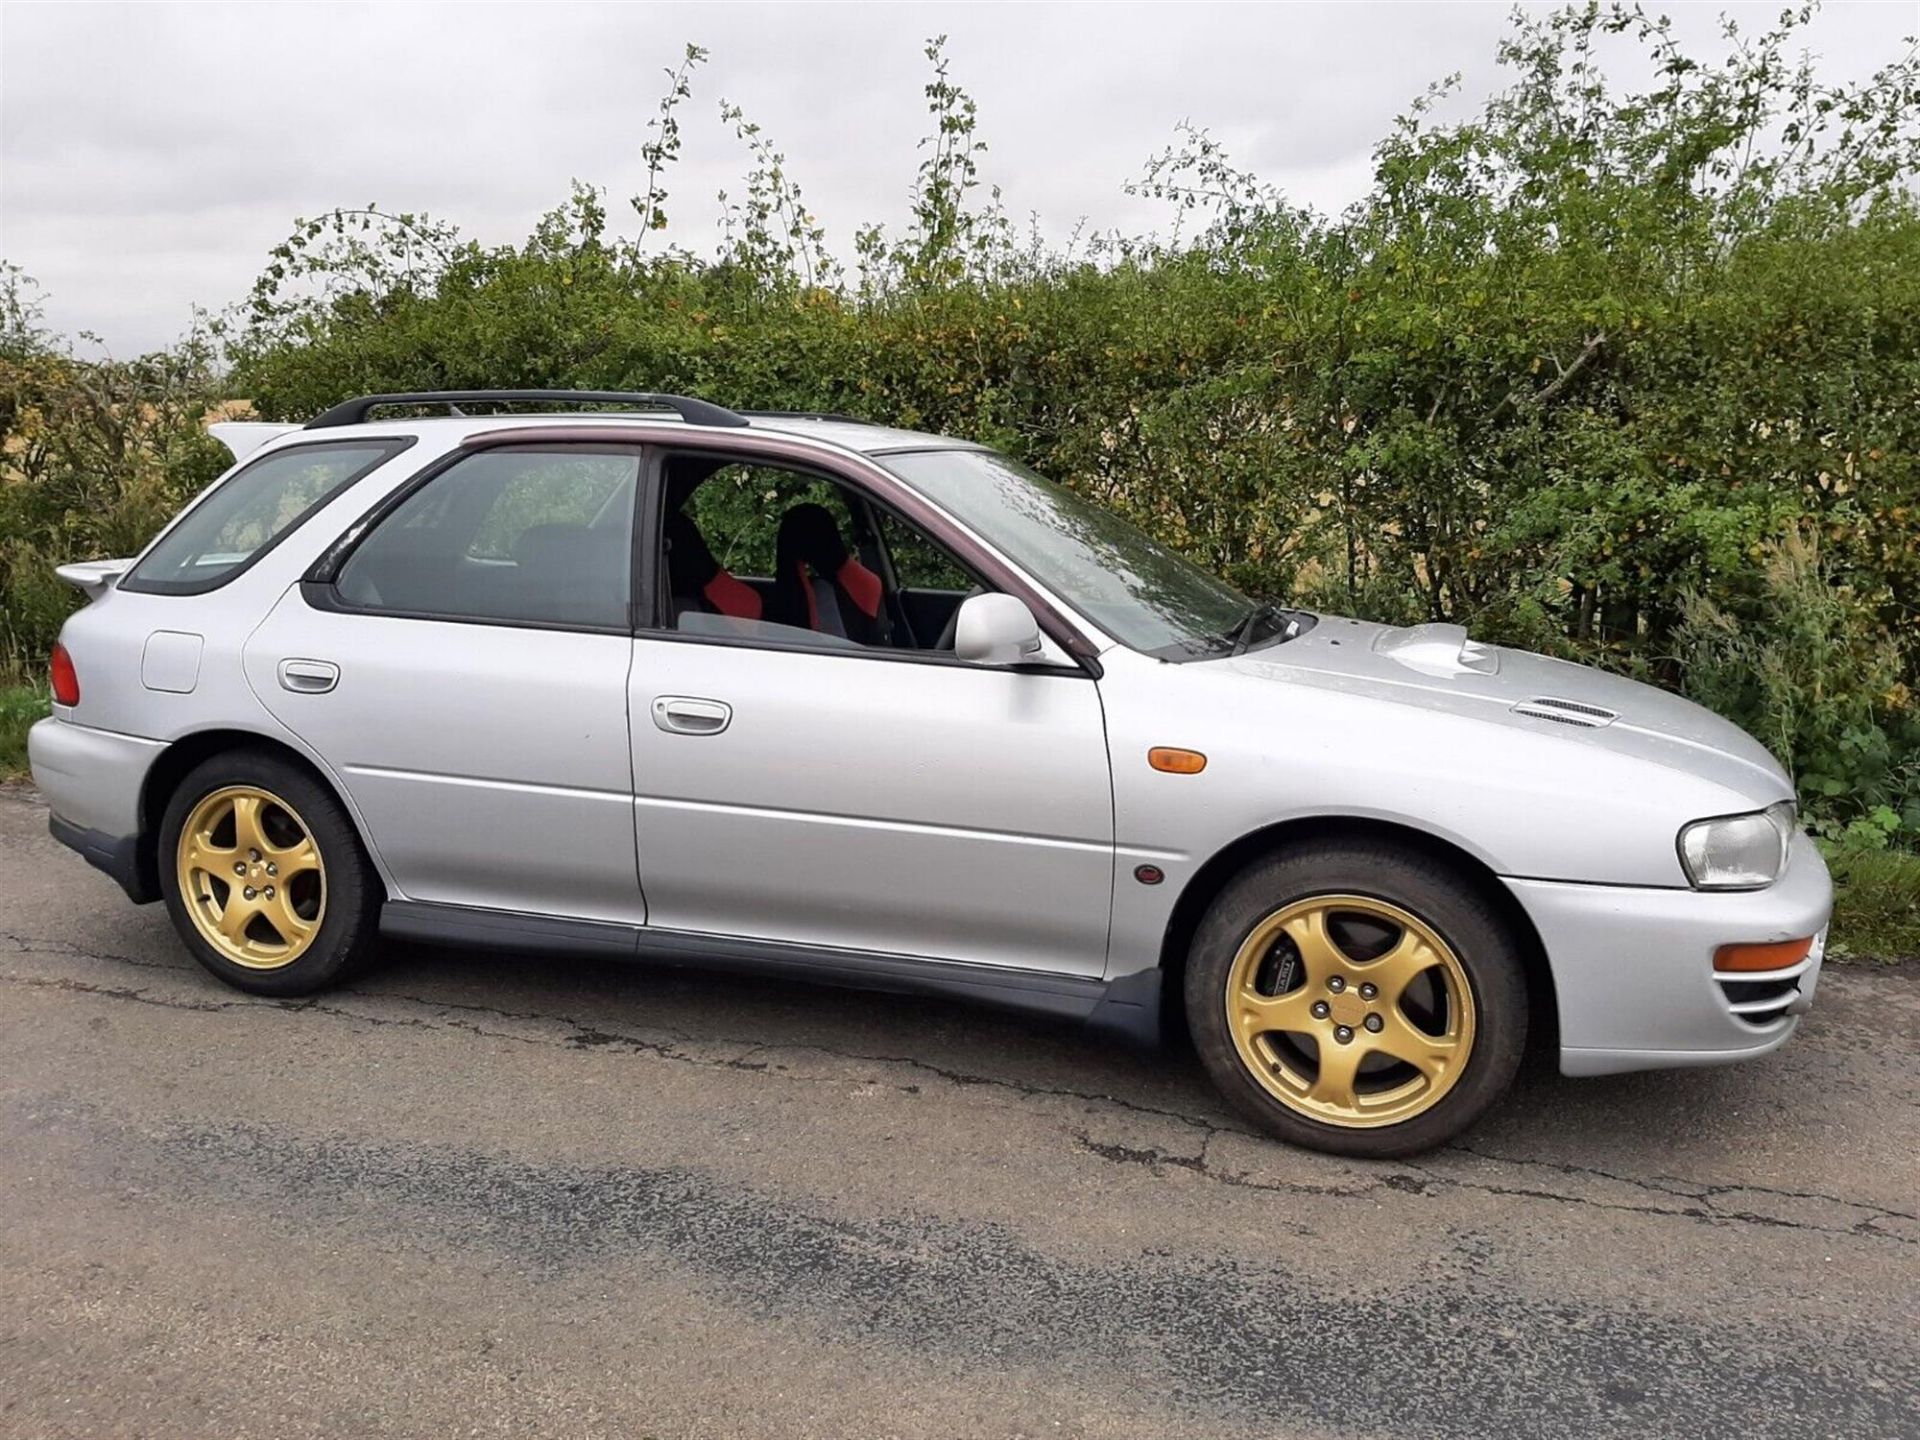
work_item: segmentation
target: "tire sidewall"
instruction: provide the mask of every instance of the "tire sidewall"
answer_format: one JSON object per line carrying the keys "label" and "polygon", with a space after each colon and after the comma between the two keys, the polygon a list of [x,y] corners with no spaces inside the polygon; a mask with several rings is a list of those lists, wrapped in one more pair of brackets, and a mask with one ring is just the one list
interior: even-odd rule
{"label": "tire sidewall", "polygon": [[[1409,1155],[1446,1143],[1470,1126],[1507,1088],[1524,1052],[1528,1015],[1524,968],[1510,927],[1464,875],[1428,858],[1382,846],[1328,844],[1273,856],[1250,867],[1222,890],[1196,932],[1185,975],[1185,1000],[1189,1029],[1201,1059],[1219,1090],[1244,1114],[1281,1139],[1307,1147],[1355,1157],[1387,1158]],[[1308,1117],[1280,1102],[1251,1074],[1234,1041],[1226,1016],[1226,987],[1238,949],[1257,923],[1284,905],[1327,893],[1373,897],[1407,910],[1429,925],[1453,950],[1467,976],[1476,1014],[1474,1045],[1459,1080],[1431,1109],[1396,1124],[1373,1127],[1345,1127]]]}
{"label": "tire sidewall", "polygon": [[[191,770],[175,790],[165,810],[158,840],[158,867],[164,901],[173,924],[195,959],[221,981],[250,993],[272,996],[304,996],[338,982],[367,958],[376,928],[381,888],[349,818],[332,792],[301,768],[256,751],[233,751],[212,757]],[[322,856],[327,895],[319,929],[308,949],[283,969],[257,970],[233,963],[201,936],[179,885],[177,858],[181,831],[194,808],[210,793],[235,784],[254,786],[278,796],[296,811]]]}

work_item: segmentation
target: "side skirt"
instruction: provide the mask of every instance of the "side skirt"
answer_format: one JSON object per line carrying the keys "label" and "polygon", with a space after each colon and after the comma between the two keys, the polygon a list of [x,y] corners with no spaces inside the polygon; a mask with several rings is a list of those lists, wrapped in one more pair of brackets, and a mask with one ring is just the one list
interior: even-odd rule
{"label": "side skirt", "polygon": [[418,943],[544,953],[781,977],[855,989],[954,997],[1016,1012],[1081,1022],[1090,1029],[1148,1047],[1160,1043],[1160,971],[1148,970],[1110,982],[1094,978],[906,956],[553,917],[426,902],[388,900],[382,910],[381,931],[389,937]]}

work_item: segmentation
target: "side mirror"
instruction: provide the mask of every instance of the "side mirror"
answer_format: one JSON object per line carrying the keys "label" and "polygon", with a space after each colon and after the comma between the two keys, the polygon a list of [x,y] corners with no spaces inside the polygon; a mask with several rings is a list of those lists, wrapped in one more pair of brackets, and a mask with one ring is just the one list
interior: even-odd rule
{"label": "side mirror", "polygon": [[954,641],[955,654],[961,659],[988,666],[1010,666],[1041,657],[1042,643],[1036,619],[1022,600],[1007,594],[991,593],[973,596],[963,601],[957,613]]}

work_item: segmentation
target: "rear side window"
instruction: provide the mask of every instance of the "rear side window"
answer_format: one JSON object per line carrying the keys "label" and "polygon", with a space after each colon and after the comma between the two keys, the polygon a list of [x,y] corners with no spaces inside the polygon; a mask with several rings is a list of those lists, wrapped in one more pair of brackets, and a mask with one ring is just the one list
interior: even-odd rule
{"label": "rear side window", "polygon": [[569,448],[491,450],[458,461],[406,497],[365,537],[344,563],[334,584],[339,599],[353,608],[427,618],[626,631],[631,587],[633,514],[640,464],[637,451]]}
{"label": "rear side window", "polygon": [[120,589],[145,593],[198,594],[217,588],[251,565],[335,495],[412,443],[409,439],[397,438],[294,446],[262,457],[222,482],[161,538],[121,583]]}

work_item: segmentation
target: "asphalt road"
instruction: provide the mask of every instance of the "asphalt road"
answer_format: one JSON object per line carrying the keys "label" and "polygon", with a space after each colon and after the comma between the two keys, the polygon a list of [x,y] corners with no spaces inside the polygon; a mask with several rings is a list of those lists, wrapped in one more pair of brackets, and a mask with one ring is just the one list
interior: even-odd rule
{"label": "asphalt road", "polygon": [[1415,1162],[1343,1163],[1258,1139],[1216,1102],[1190,1057],[1121,1054],[1076,1033],[937,1003],[571,962],[399,950],[354,989],[300,1004],[259,1001],[222,988],[187,961],[158,906],[139,908],[49,839],[37,800],[0,791],[0,1436],[1068,1436],[1920,1436],[1920,975],[1832,970],[1803,1033],[1780,1056],[1741,1068],[1577,1082],[1537,1073],[1462,1146]]}

